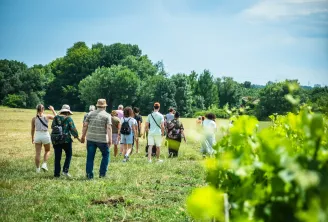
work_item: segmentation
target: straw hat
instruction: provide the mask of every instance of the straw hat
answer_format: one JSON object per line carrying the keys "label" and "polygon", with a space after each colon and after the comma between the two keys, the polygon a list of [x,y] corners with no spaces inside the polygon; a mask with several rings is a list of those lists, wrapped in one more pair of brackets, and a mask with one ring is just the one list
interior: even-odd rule
{"label": "straw hat", "polygon": [[111,115],[113,116],[117,116],[118,115],[116,111],[117,110],[112,110]]}
{"label": "straw hat", "polygon": [[106,100],[104,99],[98,99],[96,106],[99,107],[106,107],[107,105]]}
{"label": "straw hat", "polygon": [[68,112],[72,115],[73,114],[70,110],[70,106],[66,104],[65,103],[62,107],[62,108],[59,112],[60,115],[62,112]]}

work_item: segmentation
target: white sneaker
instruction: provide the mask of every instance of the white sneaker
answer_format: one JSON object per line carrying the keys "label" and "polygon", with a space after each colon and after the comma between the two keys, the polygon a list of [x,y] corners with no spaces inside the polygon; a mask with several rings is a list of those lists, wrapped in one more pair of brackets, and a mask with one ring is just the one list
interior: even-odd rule
{"label": "white sneaker", "polygon": [[47,171],[48,171],[47,165],[48,164],[44,162],[43,164],[42,162],[41,168],[42,170]]}
{"label": "white sneaker", "polygon": [[62,175],[68,178],[69,178],[73,177],[68,173],[62,172]]}
{"label": "white sneaker", "polygon": [[157,162],[160,163],[164,162],[164,161],[160,159],[159,158]]}
{"label": "white sneaker", "polygon": [[40,168],[36,168],[36,173],[40,173]]}
{"label": "white sneaker", "polygon": [[148,159],[148,163],[152,163],[152,162],[151,158],[149,161]]}

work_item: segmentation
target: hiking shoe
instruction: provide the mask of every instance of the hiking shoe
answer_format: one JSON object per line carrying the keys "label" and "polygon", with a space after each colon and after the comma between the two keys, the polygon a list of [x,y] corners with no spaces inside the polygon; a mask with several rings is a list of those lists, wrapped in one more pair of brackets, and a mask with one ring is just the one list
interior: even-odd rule
{"label": "hiking shoe", "polygon": [[163,163],[164,161],[160,159],[159,158],[157,162],[159,163]]}
{"label": "hiking shoe", "polygon": [[62,172],[62,175],[68,178],[69,178],[73,177],[67,172],[68,173]]}
{"label": "hiking shoe", "polygon": [[47,164],[48,163],[43,163],[41,167],[42,170],[44,171],[48,171]]}
{"label": "hiking shoe", "polygon": [[36,173],[40,173],[40,168],[36,168]]}

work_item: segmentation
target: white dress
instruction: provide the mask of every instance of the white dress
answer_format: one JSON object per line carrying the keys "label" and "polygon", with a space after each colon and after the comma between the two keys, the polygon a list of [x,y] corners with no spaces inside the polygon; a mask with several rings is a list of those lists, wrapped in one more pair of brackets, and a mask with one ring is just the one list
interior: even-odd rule
{"label": "white dress", "polygon": [[206,154],[212,155],[215,151],[214,151],[213,147],[216,143],[215,132],[217,131],[217,127],[215,121],[207,119],[206,118],[203,122],[202,127],[203,125],[203,131],[204,137],[201,143],[201,153]]}

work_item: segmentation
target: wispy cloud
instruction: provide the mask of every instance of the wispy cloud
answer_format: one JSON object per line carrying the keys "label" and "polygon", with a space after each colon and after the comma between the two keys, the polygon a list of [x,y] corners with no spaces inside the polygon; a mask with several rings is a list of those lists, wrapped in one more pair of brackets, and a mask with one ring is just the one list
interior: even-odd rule
{"label": "wispy cloud", "polygon": [[328,0],[261,0],[261,1],[249,8],[244,10],[243,14],[247,16],[247,17],[251,19],[272,20],[293,19],[304,16],[316,15],[320,14],[320,16],[325,18],[328,14]]}

